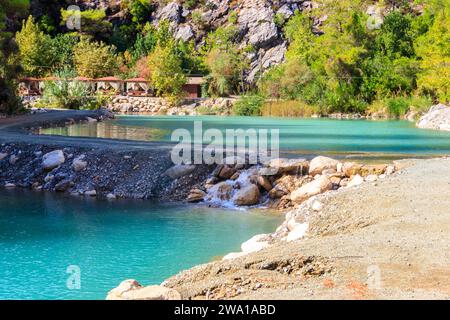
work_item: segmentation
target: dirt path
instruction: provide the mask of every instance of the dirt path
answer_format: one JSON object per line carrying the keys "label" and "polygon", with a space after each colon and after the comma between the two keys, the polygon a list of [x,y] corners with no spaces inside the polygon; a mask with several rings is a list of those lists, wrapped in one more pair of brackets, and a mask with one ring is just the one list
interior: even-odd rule
{"label": "dirt path", "polygon": [[307,239],[288,243],[284,242],[259,252],[227,262],[222,261],[196,267],[167,280],[167,285],[178,290],[184,298],[205,299],[235,298],[242,299],[446,299],[450,297],[450,158],[442,159],[410,161],[413,165],[399,174],[373,184],[365,184],[355,189],[349,189],[333,193],[324,198],[325,208],[309,219],[310,227]]}

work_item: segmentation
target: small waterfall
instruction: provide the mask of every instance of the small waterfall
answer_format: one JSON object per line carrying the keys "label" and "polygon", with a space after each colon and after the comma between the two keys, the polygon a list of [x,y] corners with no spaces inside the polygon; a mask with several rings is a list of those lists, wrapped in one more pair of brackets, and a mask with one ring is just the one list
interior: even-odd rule
{"label": "small waterfall", "polygon": [[251,179],[256,173],[257,170],[254,168],[244,170],[240,171],[239,179],[233,180],[226,180],[218,183],[208,189],[204,202],[213,206],[235,209],[244,210],[246,209],[236,205],[233,199],[237,192],[241,189],[251,184],[252,184]]}

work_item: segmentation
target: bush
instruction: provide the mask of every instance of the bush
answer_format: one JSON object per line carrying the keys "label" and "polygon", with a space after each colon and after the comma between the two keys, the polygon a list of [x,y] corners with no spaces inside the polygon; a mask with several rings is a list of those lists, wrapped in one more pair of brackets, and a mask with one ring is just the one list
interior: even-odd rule
{"label": "bush", "polygon": [[71,80],[75,73],[68,71],[62,71],[57,73],[57,77],[61,80],[55,81],[46,81],[42,98],[39,102],[39,106],[44,107],[71,109],[97,109],[108,102],[108,98],[101,95],[90,97],[91,92],[87,84],[83,82]]}
{"label": "bush", "polygon": [[258,95],[248,95],[244,96],[241,96],[240,98],[235,104],[233,108],[233,112],[235,115],[242,116],[260,116],[261,114],[261,109],[264,103],[264,98]]}
{"label": "bush", "polygon": [[264,116],[287,117],[309,117],[313,115],[318,115],[322,114],[321,110],[319,107],[306,104],[301,101],[296,100],[292,100],[284,101],[280,100],[278,101],[274,101],[266,102],[263,106],[260,113]]}

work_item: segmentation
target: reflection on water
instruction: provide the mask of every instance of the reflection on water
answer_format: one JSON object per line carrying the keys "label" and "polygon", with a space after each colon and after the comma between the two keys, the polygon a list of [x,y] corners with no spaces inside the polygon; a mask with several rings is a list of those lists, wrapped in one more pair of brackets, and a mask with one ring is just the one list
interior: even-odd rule
{"label": "reflection on water", "polygon": [[166,135],[170,134],[170,131],[157,128],[148,128],[129,126],[125,126],[119,125],[113,122],[99,122],[97,123],[84,123],[72,125],[64,127],[60,127],[41,129],[39,133],[42,134],[46,134],[68,136],[93,137],[113,139],[148,141],[161,141]]}
{"label": "reflection on water", "polygon": [[[202,121],[203,134],[207,129],[217,129],[225,135],[225,131],[229,129],[279,129],[280,149],[282,153],[288,153],[310,157],[319,154],[323,154],[337,157],[374,158],[396,159],[411,156],[417,157],[443,155],[450,155],[450,132],[417,129],[414,124],[406,121],[377,121],[355,120],[311,119],[266,118],[260,117],[174,116],[128,116],[120,116],[115,120],[102,123],[72,125],[66,128],[54,128],[42,130],[42,134],[56,134],[72,136],[82,136],[134,140],[160,141],[165,142],[170,141],[172,132],[177,129],[185,129],[192,133],[194,129],[194,121]],[[194,141],[209,144],[211,141]]]}

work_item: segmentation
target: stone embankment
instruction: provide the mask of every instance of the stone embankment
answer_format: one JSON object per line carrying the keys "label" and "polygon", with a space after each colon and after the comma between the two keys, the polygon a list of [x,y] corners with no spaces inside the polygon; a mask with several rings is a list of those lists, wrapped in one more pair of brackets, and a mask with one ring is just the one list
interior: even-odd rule
{"label": "stone embankment", "polygon": [[157,115],[230,115],[236,99],[232,98],[217,98],[199,99],[185,100],[181,105],[174,107],[167,103],[164,98],[146,97],[117,96],[113,98],[111,102],[108,106],[109,110],[116,113],[141,113]]}

